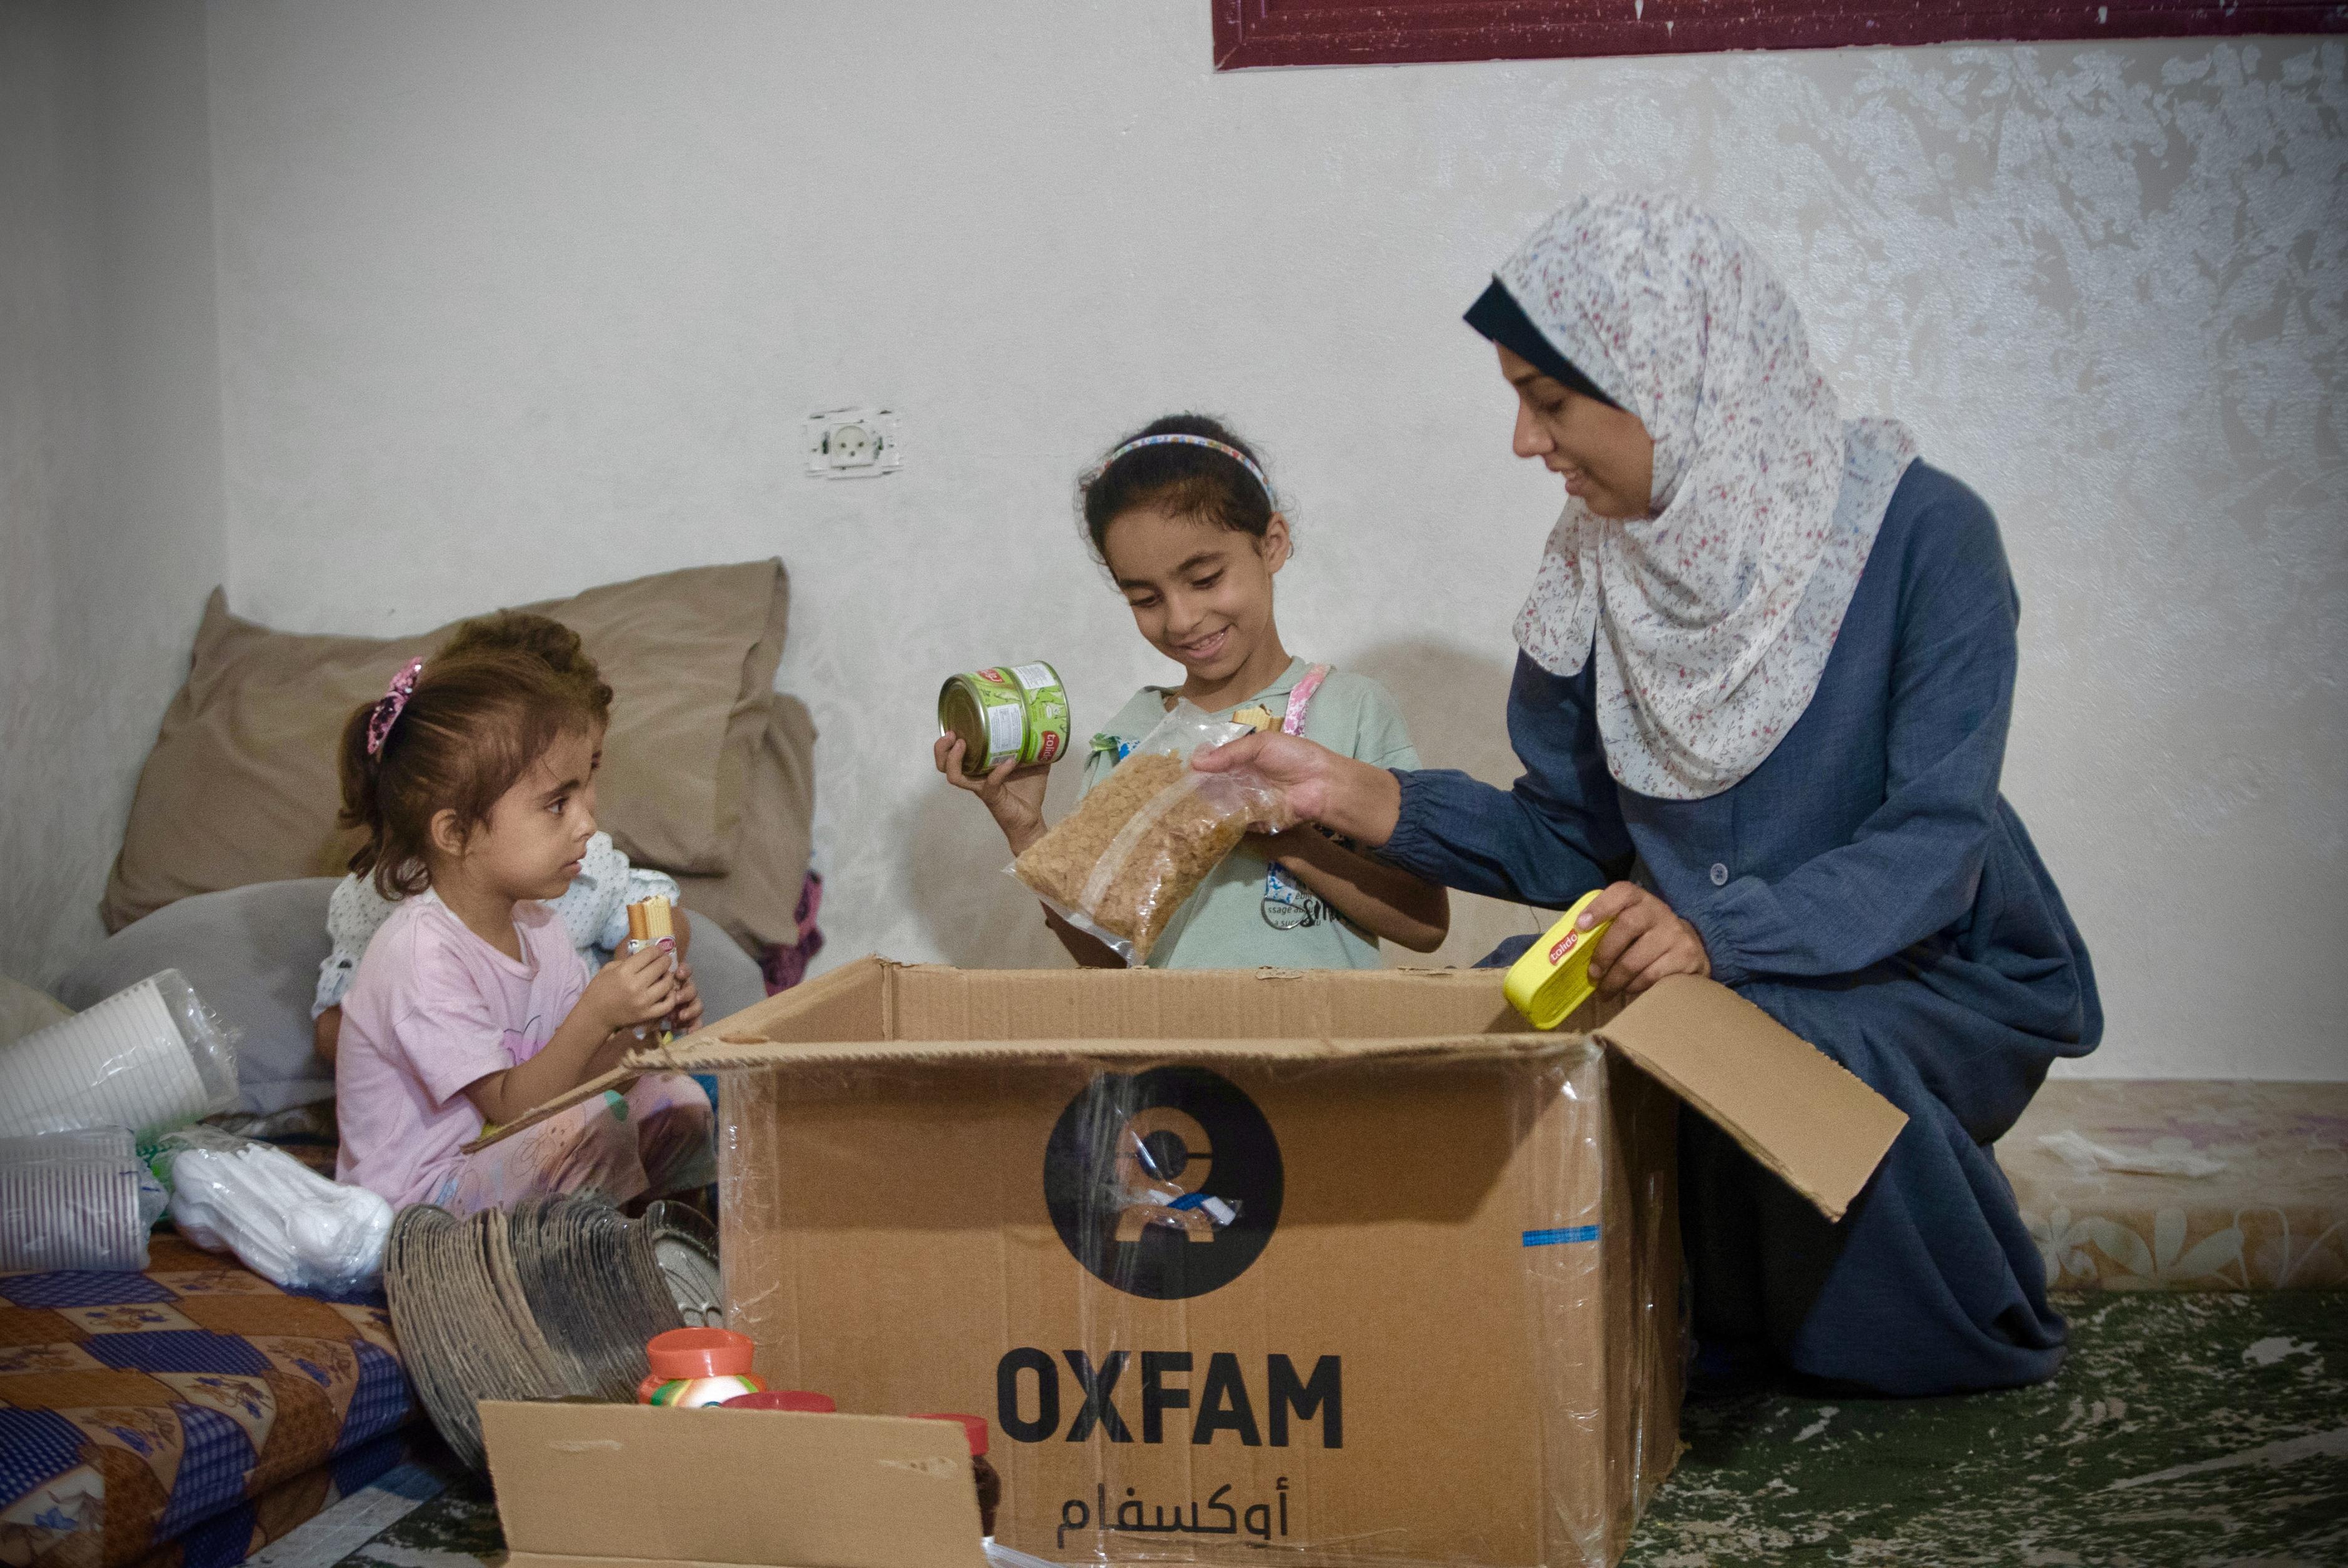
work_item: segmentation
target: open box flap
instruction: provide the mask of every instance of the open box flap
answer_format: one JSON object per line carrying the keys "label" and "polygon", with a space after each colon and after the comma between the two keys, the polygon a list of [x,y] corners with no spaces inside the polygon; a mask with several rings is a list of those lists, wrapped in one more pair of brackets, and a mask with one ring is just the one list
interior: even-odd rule
{"label": "open box flap", "polygon": [[631,1069],[697,1072],[747,1068],[1167,1059],[1171,1040],[1184,1060],[1282,1063],[1453,1058],[1523,1060],[1582,1048],[1581,1036],[1531,1034],[1505,1003],[1497,976],[1488,971],[1402,972],[982,970],[900,965],[869,956],[665,1046],[629,1053]]}
{"label": "open box flap", "polygon": [[985,1568],[965,1432],[954,1423],[900,1418],[633,1406],[482,1401],[482,1429],[511,1563],[759,1564],[781,1568],[897,1568],[915,1563],[947,1568]]}
{"label": "open box flap", "polygon": [[1905,1122],[1906,1116],[1844,1068],[1723,985],[1684,975],[1665,981],[1609,1018],[1596,1004],[1579,1016],[1593,1034],[1532,1034],[1504,1001],[1498,971],[967,971],[864,958],[663,1047],[630,1053],[633,1070],[705,1071],[730,1068],[1123,1060],[1288,1064],[1531,1060],[1585,1049],[1587,1037],[1616,1049],[1731,1136],[1830,1218],[1840,1219]]}
{"label": "open box flap", "polygon": [[482,1134],[460,1147],[459,1153],[474,1153],[548,1119],[578,1104],[615,1089],[624,1091],[639,1075],[638,1070],[623,1067],[608,1070],[551,1098],[512,1120],[484,1130]]}
{"label": "open box flap", "polygon": [[1568,1054],[1586,1047],[1580,1035],[1454,1036],[1390,1038],[1307,1037],[1225,1038],[1170,1033],[1148,1038],[1064,1037],[1009,1040],[834,1041],[800,1044],[714,1040],[629,1054],[627,1070],[701,1073],[743,1068],[994,1064],[1007,1067],[1073,1060],[1277,1064],[1540,1059]]}
{"label": "open box flap", "polygon": [[1728,988],[1709,980],[1683,975],[1664,979],[1594,1031],[1601,1039],[1719,1127],[1832,1220],[1841,1219],[1908,1119],[1904,1113],[1854,1075]]}

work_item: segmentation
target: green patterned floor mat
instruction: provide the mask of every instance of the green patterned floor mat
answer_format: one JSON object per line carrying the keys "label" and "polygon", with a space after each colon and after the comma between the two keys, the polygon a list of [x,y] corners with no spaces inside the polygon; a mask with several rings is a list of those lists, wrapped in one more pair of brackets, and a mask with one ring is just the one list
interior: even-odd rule
{"label": "green patterned floor mat", "polygon": [[501,1531],[486,1478],[456,1472],[446,1490],[418,1507],[356,1551],[341,1559],[338,1568],[475,1568],[481,1564],[501,1565],[506,1556]]}
{"label": "green patterned floor mat", "polygon": [[[2281,1292],[2256,1295],[2092,1294],[2060,1299],[2073,1326],[2072,1351],[2054,1383],[2024,1391],[1937,1399],[1884,1400],[1762,1395],[1689,1406],[1682,1426],[1687,1450],[1634,1538],[1625,1568],[1807,1568],[1830,1564],[1943,1568],[2348,1568],[2348,1293]],[[465,1480],[342,1560],[344,1568],[468,1568],[502,1559],[501,1540],[485,1484]]]}
{"label": "green patterned floor mat", "polygon": [[2042,1387],[1998,1394],[1901,1401],[1769,1396],[1691,1405],[1682,1418],[1686,1452],[1636,1535],[1626,1568],[1790,1568],[1817,1564],[1930,1564],[1936,1568],[2274,1568],[2348,1563],[2348,1294],[2279,1291],[2261,1295],[2097,1294],[2060,1298],[2072,1327],[2071,1351],[2057,1379]]}

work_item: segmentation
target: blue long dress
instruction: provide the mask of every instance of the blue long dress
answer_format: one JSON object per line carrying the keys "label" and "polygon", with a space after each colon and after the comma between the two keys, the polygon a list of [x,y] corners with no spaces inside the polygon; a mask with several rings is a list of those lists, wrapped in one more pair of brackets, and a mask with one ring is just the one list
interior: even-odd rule
{"label": "blue long dress", "polygon": [[1908,1111],[1910,1120],[1843,1222],[1831,1224],[1698,1116],[1682,1117],[1681,1214],[1699,1342],[1764,1350],[1800,1373],[1890,1393],[1921,1394],[2020,1385],[2049,1377],[2060,1363],[2066,1326],[2047,1304],[2042,1263],[1988,1146],[2013,1125],[2056,1057],[2085,1055],[2101,1037],[2102,1016],[2087,953],[2022,822],[1998,791],[2015,675],[2018,603],[1992,511],[1969,489],[1920,461],[1899,483],[1814,697],[1772,755],[1733,789],[1701,801],[1654,799],[1619,787],[1609,774],[1592,708],[1592,669],[1559,678],[1520,656],[1508,707],[1511,739],[1526,773],[1507,791],[1445,769],[1402,773],[1401,822],[1383,854],[1420,875],[1464,890],[1555,909],[1611,881],[1634,876],[1700,932],[1715,975]]}

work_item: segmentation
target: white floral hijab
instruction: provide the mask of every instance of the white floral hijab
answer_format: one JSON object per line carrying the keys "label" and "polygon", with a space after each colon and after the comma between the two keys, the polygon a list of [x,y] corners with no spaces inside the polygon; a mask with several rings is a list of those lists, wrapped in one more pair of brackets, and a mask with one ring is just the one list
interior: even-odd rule
{"label": "white floral hijab", "polygon": [[1673,198],[1585,197],[1550,219],[1499,271],[1496,279],[1558,353],[1643,424],[1654,442],[1652,515],[1642,521],[1604,521],[1570,497],[1515,630],[1529,657],[1553,675],[1577,675],[1595,647],[1597,717],[1611,772],[1621,785],[1652,798],[1701,799],[1734,787],[1767,758],[1811,700],[1897,482],[1918,451],[1912,435],[1895,420],[1843,421],[1836,395],[1813,362],[1797,308],[1759,256],[1723,222]]}

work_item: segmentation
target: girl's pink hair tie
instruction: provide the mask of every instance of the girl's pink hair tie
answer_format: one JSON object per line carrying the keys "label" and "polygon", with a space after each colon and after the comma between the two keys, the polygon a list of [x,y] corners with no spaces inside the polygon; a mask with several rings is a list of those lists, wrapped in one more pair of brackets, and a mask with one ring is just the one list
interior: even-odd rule
{"label": "girl's pink hair tie", "polygon": [[384,696],[375,704],[368,721],[366,748],[369,757],[379,757],[391,731],[412,694],[425,661],[417,656],[393,676]]}

